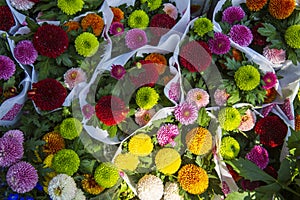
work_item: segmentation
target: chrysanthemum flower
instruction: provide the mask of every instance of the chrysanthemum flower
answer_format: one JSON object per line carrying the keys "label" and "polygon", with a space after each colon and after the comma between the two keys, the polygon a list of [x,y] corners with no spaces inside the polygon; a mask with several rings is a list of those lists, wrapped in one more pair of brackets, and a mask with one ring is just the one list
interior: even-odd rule
{"label": "chrysanthemum flower", "polygon": [[214,94],[214,98],[215,102],[218,106],[223,106],[227,103],[226,102],[230,95],[227,93],[225,89],[217,89]]}
{"label": "chrysanthemum flower", "polygon": [[180,155],[175,149],[169,148],[163,148],[158,151],[155,157],[155,162],[157,170],[165,174],[170,175],[176,173],[179,168],[181,164],[181,159]]}
{"label": "chrysanthemum flower", "polygon": [[199,35],[201,37],[202,37],[207,33],[211,31],[213,31],[213,23],[208,18],[204,17],[202,17],[198,18],[198,19],[194,21],[193,27],[193,31]]}
{"label": "chrysanthemum flower", "polygon": [[138,156],[134,155],[130,153],[127,153],[123,154],[118,154],[115,159],[114,162],[115,165],[121,170],[125,170],[134,171],[137,167],[139,163],[139,161]]}
{"label": "chrysanthemum flower", "polygon": [[275,64],[280,64],[286,61],[286,51],[284,49],[280,49],[270,48],[269,44],[268,46],[266,46],[263,50],[263,56],[264,56],[270,61]]}
{"label": "chrysanthemum flower", "polygon": [[130,79],[132,82],[136,87],[140,87],[144,86],[153,87],[158,80],[159,76],[158,72],[155,68],[153,63],[151,61],[141,60],[137,63],[136,62],[137,69],[133,70],[129,72]]}
{"label": "chrysanthemum flower", "polygon": [[57,7],[61,9],[62,11],[63,12],[67,14],[68,15],[73,15],[82,10],[84,3],[84,1],[82,0],[71,0],[73,1],[65,0],[58,0],[57,3]]}
{"label": "chrysanthemum flower", "polygon": [[195,88],[190,90],[189,90],[186,97],[186,101],[190,103],[194,103],[197,107],[199,109],[208,105],[209,103],[209,94],[204,90],[199,88]]}
{"label": "chrysanthemum flower", "polygon": [[50,24],[46,24],[39,27],[34,35],[33,40],[33,44],[38,53],[44,56],[52,58],[55,58],[59,56],[68,49],[69,41],[66,31],[64,31],[61,27],[54,25]]}
{"label": "chrysanthemum flower", "polygon": [[149,11],[153,11],[157,9],[161,6],[162,2],[162,0],[147,0],[147,4],[149,9],[151,10]]}
{"label": "chrysanthemum flower", "polygon": [[18,130],[10,130],[6,132],[5,132],[3,136],[3,138],[5,137],[14,139],[15,140],[21,144],[23,144],[24,140],[24,133],[22,131]]}
{"label": "chrysanthemum flower", "polygon": [[163,11],[167,14],[172,18],[175,20],[177,19],[178,15],[178,11],[176,7],[177,6],[175,6],[171,3],[164,3],[163,6],[164,6]]}
{"label": "chrysanthemum flower", "polygon": [[77,187],[74,199],[71,200],[86,200],[86,198],[82,190],[78,188]]}
{"label": "chrysanthemum flower", "polygon": [[265,89],[270,89],[274,87],[276,85],[277,81],[277,77],[275,73],[271,72],[267,72],[263,77],[264,78],[262,78],[265,84],[266,85],[261,86]]}
{"label": "chrysanthemum flower", "polygon": [[259,33],[258,34],[258,29],[263,27],[265,26],[261,23],[258,23],[252,27],[251,30],[253,37],[253,39],[252,44],[255,45],[262,46],[266,46],[267,44],[267,37],[263,36]]}
{"label": "chrysanthemum flower", "polygon": [[129,16],[128,20],[128,24],[130,28],[135,28],[144,29],[148,26],[149,22],[149,18],[146,12],[142,10],[134,10]]}
{"label": "chrysanthemum flower", "polygon": [[35,49],[31,41],[29,40],[23,40],[18,43],[14,49],[14,55],[17,60],[22,64],[28,65],[33,64],[36,60],[38,56],[38,52]]}
{"label": "chrysanthemum flower", "polygon": [[83,190],[90,194],[94,195],[98,195],[99,194],[104,190],[105,190],[105,188],[100,186],[95,180],[93,176],[89,174],[84,174],[84,178],[85,177],[81,182]]}
{"label": "chrysanthemum flower", "polygon": [[111,11],[112,11],[114,16],[113,18],[113,22],[119,22],[124,19],[124,12],[119,8],[115,7],[111,7]]}
{"label": "chrysanthemum flower", "polygon": [[245,112],[245,116],[244,114],[241,119],[241,123],[239,127],[238,128],[239,130],[244,131],[248,131],[252,129],[255,125],[256,121],[256,116],[254,112],[249,109]]}
{"label": "chrysanthemum flower", "polygon": [[269,13],[275,18],[278,19],[285,19],[289,17],[293,12],[296,7],[296,1],[294,0],[270,0],[268,6]]}
{"label": "chrysanthemum flower", "polygon": [[11,6],[18,10],[20,10],[25,11],[31,9],[35,4],[35,3],[29,0],[10,0]]}
{"label": "chrysanthemum flower", "polygon": [[260,181],[251,181],[246,179],[242,179],[240,182],[241,186],[244,192],[245,191],[254,191],[254,190],[262,185],[262,182]]}
{"label": "chrysanthemum flower", "polygon": [[298,114],[296,114],[295,119],[295,131],[300,131],[300,115]]}
{"label": "chrysanthemum flower", "polygon": [[300,25],[298,24],[294,25],[293,25],[287,28],[287,29],[284,36],[285,38],[286,43],[291,47],[294,48],[300,48]]}
{"label": "chrysanthemum flower", "polygon": [[143,126],[147,124],[149,122],[156,112],[155,113],[155,109],[151,109],[147,110],[143,109],[138,109],[136,113],[135,114],[135,121],[139,126]]}
{"label": "chrysanthemum flower", "polygon": [[188,150],[194,154],[198,155],[202,155],[208,153],[212,148],[212,141],[213,141],[211,133],[205,128],[201,127],[198,127],[194,128],[188,132],[185,138],[185,140]]}
{"label": "chrysanthemum flower", "polygon": [[79,136],[82,130],[82,126],[81,122],[77,119],[72,117],[73,118],[68,118],[64,119],[60,125],[60,129],[59,130],[62,137],[66,139],[72,140]]}
{"label": "chrysanthemum flower", "polygon": [[0,30],[7,31],[8,31],[16,24],[12,13],[9,7],[5,5],[1,5],[3,6],[0,6]]}
{"label": "chrysanthemum flower", "polygon": [[244,65],[246,66],[241,66],[235,73],[234,78],[236,83],[239,88],[240,89],[246,91],[250,91],[256,88],[260,83],[260,74],[258,70],[258,69],[251,65]]}
{"label": "chrysanthemum flower", "polygon": [[52,161],[52,168],[58,173],[63,173],[72,176],[78,169],[80,164],[80,160],[79,157],[76,152],[70,149],[62,149],[55,154]]}
{"label": "chrysanthemum flower", "polygon": [[85,32],[81,34],[75,39],[75,46],[77,53],[85,57],[90,57],[94,55],[97,51],[99,47],[99,42],[94,34],[87,32]]}
{"label": "chrysanthemum flower", "polygon": [[119,173],[116,166],[115,167],[112,163],[106,162],[102,163],[96,168],[94,175],[95,181],[101,186],[105,188],[109,188],[114,186],[117,182],[119,179]]}
{"label": "chrysanthemum flower", "polygon": [[91,118],[95,113],[95,107],[89,104],[87,104],[82,107],[82,112],[86,119],[91,119]]}
{"label": "chrysanthemum flower", "polygon": [[17,162],[22,159],[24,152],[23,144],[19,142],[19,140],[13,137],[4,137],[0,138],[0,166],[3,167],[7,167]]}
{"label": "chrysanthemum flower", "polygon": [[268,152],[264,147],[257,145],[255,145],[251,150],[251,151],[247,153],[245,157],[252,162],[257,165],[260,169],[265,169],[269,162],[269,156]]}
{"label": "chrysanthemum flower", "polygon": [[167,66],[167,60],[165,56],[161,54],[157,53],[152,53],[147,56],[146,56],[145,60],[154,63],[154,65],[157,70],[159,75],[163,74],[164,73]]}
{"label": "chrysanthemum flower", "polygon": [[136,29],[132,29],[127,32],[125,38],[125,43],[128,48],[132,50],[134,50],[139,48],[147,44],[148,43],[148,39],[145,31],[141,30],[142,29],[134,28]]}
{"label": "chrysanthemum flower", "polygon": [[251,31],[247,26],[243,25],[234,25],[230,30],[229,35],[232,40],[239,45],[244,47],[248,46],[252,42],[253,38],[252,32]]}
{"label": "chrysanthemum flower", "polygon": [[266,90],[266,95],[264,101],[264,103],[270,103],[274,101],[277,95],[277,92],[275,88],[274,87]]}
{"label": "chrysanthemum flower", "polygon": [[287,134],[287,125],[276,115],[272,116],[267,116],[259,120],[256,124],[254,129],[256,134],[260,135],[260,143],[266,146],[266,147],[270,147],[273,148],[282,145]]}
{"label": "chrysanthemum flower", "polygon": [[59,133],[55,132],[49,132],[43,136],[43,141],[45,141],[45,144],[43,146],[43,152],[47,154],[54,154],[61,150],[65,148],[65,142],[61,135]]}
{"label": "chrysanthemum flower", "polygon": [[72,199],[75,197],[76,193],[76,184],[73,178],[72,177],[65,174],[59,174],[50,180],[48,187],[48,193],[51,198],[51,199],[55,200],[66,199]]}
{"label": "chrysanthemum flower", "polygon": [[69,21],[65,23],[62,25],[69,28],[65,31],[68,32],[75,30],[78,30],[80,27],[80,23],[76,21]]}
{"label": "chrysanthemum flower", "polygon": [[231,6],[227,8],[223,11],[222,16],[222,21],[225,22],[229,23],[230,24],[234,24],[235,22],[239,22],[245,17],[245,13],[241,7],[237,6]]}
{"label": "chrysanthemum flower", "polygon": [[196,105],[187,102],[183,102],[175,107],[174,113],[175,117],[181,124],[188,125],[193,123],[197,120],[198,116],[198,110],[196,106]]}
{"label": "chrysanthemum flower", "polygon": [[217,55],[220,55],[228,53],[231,47],[230,44],[230,40],[228,36],[222,33],[218,32],[217,31],[214,35],[214,38],[210,39],[208,42],[211,52]]}
{"label": "chrysanthemum flower", "polygon": [[159,95],[154,88],[148,87],[143,87],[139,89],[136,94],[136,103],[139,107],[143,109],[148,110],[152,108],[157,104],[159,99]]}
{"label": "chrysanthemum flower", "polygon": [[42,110],[46,111],[50,111],[55,109],[61,107],[64,102],[67,95],[67,91],[66,90],[61,83],[56,80],[51,78],[48,78],[32,84],[32,90],[28,92],[28,97],[33,100],[37,107]]}
{"label": "chrysanthemum flower", "polygon": [[246,0],[246,5],[250,11],[258,11],[260,10],[266,5],[267,1],[268,0]]}
{"label": "chrysanthemum flower", "polygon": [[105,96],[100,98],[95,107],[96,115],[101,122],[108,126],[110,126],[118,124],[123,121],[126,117],[129,110],[126,106],[123,100],[118,97],[114,96]]}
{"label": "chrysanthemum flower", "polygon": [[184,190],[192,194],[201,194],[207,190],[209,182],[209,179],[206,171],[200,167],[193,164],[187,164],[180,169],[178,173],[178,181],[183,190]]}
{"label": "chrysanthemum flower", "polygon": [[68,89],[72,89],[77,85],[82,82],[85,82],[87,80],[86,73],[80,68],[70,68],[64,75],[64,81]]}
{"label": "chrysanthemum flower", "polygon": [[150,22],[150,27],[151,33],[155,35],[156,36],[161,36],[170,30],[176,23],[176,21],[167,14],[157,14],[153,16]]}
{"label": "chrysanthemum flower", "polygon": [[150,136],[147,135],[143,133],[139,133],[139,134],[134,135],[130,140],[128,144],[128,148],[130,153],[139,156],[145,156],[149,155],[152,152],[153,148],[153,144],[151,140]]}
{"label": "chrysanthemum flower", "polygon": [[221,141],[220,152],[220,153],[225,160],[229,160],[233,159],[238,156],[238,155],[240,151],[240,146],[237,140],[234,138],[230,136],[226,136],[228,137],[223,137]]}
{"label": "chrysanthemum flower", "polygon": [[87,28],[91,27],[95,36],[99,36],[103,30],[104,26],[104,22],[103,18],[95,13],[88,13],[81,21],[81,26],[83,29],[84,32],[85,30],[86,32]]}
{"label": "chrysanthemum flower", "polygon": [[159,200],[161,199],[163,195],[164,189],[163,183],[161,179],[153,175],[149,174],[144,176],[138,181],[137,186],[137,196],[142,200]]}
{"label": "chrysanthemum flower", "polygon": [[122,23],[118,22],[113,22],[110,27],[109,29],[109,33],[113,35],[121,35],[124,31],[124,25]]}
{"label": "chrysanthemum flower", "polygon": [[22,161],[16,164],[15,164],[9,168],[7,173],[6,176],[6,180],[8,184],[13,191],[19,193],[23,193],[21,194],[31,191],[35,187],[38,181],[38,175],[36,169],[29,163]]}
{"label": "chrysanthemum flower", "polygon": [[126,72],[125,68],[121,65],[112,65],[110,73],[112,77],[118,80],[120,80],[121,79],[125,76]]}
{"label": "chrysanthemum flower", "polygon": [[171,143],[173,147],[175,145],[174,138],[179,135],[179,129],[177,125],[171,124],[166,124],[162,126],[161,126],[157,132],[157,139],[160,146],[164,146],[170,143]]}
{"label": "chrysanthemum flower", "polygon": [[165,184],[164,191],[164,200],[183,200],[183,198],[184,197],[180,196],[179,192],[179,188],[177,183],[175,182],[168,182]]}
{"label": "chrysanthemum flower", "polygon": [[9,57],[2,55],[0,55],[0,80],[2,79],[7,80],[15,73],[16,69],[16,67],[13,61],[13,59],[12,61]]}
{"label": "chrysanthemum flower", "polygon": [[211,52],[208,45],[205,42],[201,41],[191,41],[181,47],[179,58],[180,64],[191,72],[200,72],[204,71],[208,68],[211,63],[212,59]]}
{"label": "chrysanthemum flower", "polygon": [[170,88],[168,94],[170,99],[176,102],[179,102],[181,92],[180,94],[180,84],[176,82],[176,84],[174,81],[172,84],[171,82]]}
{"label": "chrysanthemum flower", "polygon": [[227,108],[223,108],[219,111],[218,118],[220,125],[223,129],[227,131],[231,131],[237,129],[239,126],[241,122],[241,116],[239,112],[236,108],[230,107],[225,107]]}

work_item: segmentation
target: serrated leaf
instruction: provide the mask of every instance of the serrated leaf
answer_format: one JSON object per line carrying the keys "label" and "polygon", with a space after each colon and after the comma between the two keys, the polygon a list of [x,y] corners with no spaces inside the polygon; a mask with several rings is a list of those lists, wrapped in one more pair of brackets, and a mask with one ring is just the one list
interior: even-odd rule
{"label": "serrated leaf", "polygon": [[264,27],[262,27],[257,30],[258,32],[259,33],[264,36],[268,37],[269,36],[275,35],[277,34],[276,29],[273,25],[268,23],[264,23],[264,25],[263,23]]}
{"label": "serrated leaf", "polygon": [[256,191],[264,194],[268,194],[272,196],[270,197],[272,197],[274,193],[278,192],[281,188],[280,184],[276,182],[274,183],[272,183],[268,185],[262,186],[256,189]]}

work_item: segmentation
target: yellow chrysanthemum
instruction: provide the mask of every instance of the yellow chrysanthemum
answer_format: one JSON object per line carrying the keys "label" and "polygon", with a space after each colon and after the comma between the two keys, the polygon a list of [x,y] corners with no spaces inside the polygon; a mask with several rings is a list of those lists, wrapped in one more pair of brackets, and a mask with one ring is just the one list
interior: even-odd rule
{"label": "yellow chrysanthemum", "polygon": [[206,191],[207,187],[208,189],[209,180],[208,176],[205,170],[200,167],[193,164],[187,164],[180,169],[178,173],[178,181],[181,187],[186,191],[192,194],[201,194]]}
{"label": "yellow chrysanthemum", "polygon": [[89,13],[82,19],[81,24],[82,27],[85,32],[87,29],[87,28],[91,27],[95,36],[99,36],[101,33],[104,27],[104,21],[102,17],[94,13]]}
{"label": "yellow chrysanthemum", "polygon": [[186,143],[188,150],[197,155],[202,155],[207,153],[211,150],[212,146],[212,136],[210,132],[205,128],[201,127],[197,127],[195,128],[194,128],[190,131],[187,134],[185,140],[186,138]]}
{"label": "yellow chrysanthemum", "polygon": [[274,18],[279,19],[285,19],[291,15],[296,7],[296,1],[294,0],[270,0],[269,3],[268,8],[269,12]]}
{"label": "yellow chrysanthemum", "polygon": [[246,5],[250,11],[258,11],[262,9],[267,2],[267,0],[246,0]]}
{"label": "yellow chrysanthemum", "polygon": [[42,138],[45,143],[43,147],[43,152],[47,154],[54,154],[60,150],[65,148],[65,142],[61,135],[59,133],[55,132],[50,132],[46,134]]}
{"label": "yellow chrysanthemum", "polygon": [[127,154],[120,154],[115,158],[114,163],[119,169],[124,170],[134,171],[137,167],[139,163],[138,157],[137,156],[130,153],[125,153]]}
{"label": "yellow chrysanthemum", "polygon": [[90,194],[94,195],[98,195],[99,194],[104,190],[105,190],[105,188],[100,186],[101,185],[98,185],[93,176],[89,174],[84,174],[84,178],[85,177],[81,182],[83,190]]}
{"label": "yellow chrysanthemum", "polygon": [[169,148],[163,148],[158,151],[155,157],[155,163],[158,170],[163,173],[168,175],[173,174],[178,170],[181,164],[181,159],[180,155],[175,149]]}
{"label": "yellow chrysanthemum", "polygon": [[141,134],[134,135],[130,140],[128,146],[129,152],[135,155],[140,156],[145,156],[149,155],[152,152],[153,148],[153,144],[151,140],[150,136],[147,135],[143,133],[139,133]]}

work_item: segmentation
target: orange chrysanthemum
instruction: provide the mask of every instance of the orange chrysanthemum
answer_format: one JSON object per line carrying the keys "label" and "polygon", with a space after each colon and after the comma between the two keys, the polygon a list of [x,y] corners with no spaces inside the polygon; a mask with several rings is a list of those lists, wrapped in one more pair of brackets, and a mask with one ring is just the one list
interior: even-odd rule
{"label": "orange chrysanthemum", "polygon": [[47,154],[47,155],[52,154],[54,154],[60,150],[65,148],[65,142],[61,135],[59,133],[55,132],[50,132],[46,134],[45,134],[42,139],[46,142],[45,143],[43,147],[43,152]]}
{"label": "orange chrysanthemum", "polygon": [[97,195],[101,193],[105,188],[104,188],[97,184],[97,183],[92,175],[88,174],[84,174],[85,179],[84,179],[81,181],[82,187],[86,192],[93,195]]}
{"label": "orange chrysanthemum", "polygon": [[157,53],[152,53],[146,57],[145,60],[148,60],[152,62],[153,63],[155,63],[155,67],[157,70],[159,74],[160,75],[164,73],[166,69],[167,65],[167,60],[164,55]]}
{"label": "orange chrysanthemum", "polygon": [[294,0],[270,0],[268,8],[269,12],[274,18],[279,19],[284,19],[290,16],[293,12],[296,6],[296,1]]}
{"label": "orange chrysanthemum", "polygon": [[85,32],[89,26],[90,27],[91,27],[95,36],[99,36],[101,33],[104,27],[104,21],[102,17],[94,13],[89,13],[82,19],[81,24],[82,27]]}
{"label": "orange chrysanthemum", "polygon": [[80,23],[76,21],[69,21],[67,22],[63,25],[69,28],[65,31],[68,32],[74,30],[78,30],[80,27]]}
{"label": "orange chrysanthemum", "polygon": [[119,22],[124,19],[124,13],[120,8],[112,7],[111,6],[111,11],[112,11],[114,16],[113,21],[114,22]]}
{"label": "orange chrysanthemum", "polygon": [[246,5],[250,11],[258,11],[260,10],[266,5],[267,1],[268,0],[246,0]]}
{"label": "orange chrysanthemum", "polygon": [[200,167],[193,164],[188,164],[184,166],[178,171],[178,181],[181,187],[186,191],[192,194],[201,194],[206,191],[207,187],[208,189],[209,179],[206,171]]}
{"label": "orange chrysanthemum", "polygon": [[266,92],[266,96],[264,100],[264,103],[270,103],[274,101],[277,95],[277,92],[275,88],[274,87],[270,89],[267,89]]}
{"label": "orange chrysanthemum", "polygon": [[232,57],[237,61],[242,61],[243,59],[243,57],[241,51],[237,50],[239,49],[233,48],[232,49]]}
{"label": "orange chrysanthemum", "polygon": [[295,131],[300,131],[300,114],[296,114],[295,119]]}
{"label": "orange chrysanthemum", "polygon": [[190,131],[187,134],[185,140],[186,138],[186,143],[188,150],[197,155],[202,155],[207,153],[211,150],[212,146],[212,136],[210,132],[206,129],[202,127],[197,127],[195,128],[194,128]]}

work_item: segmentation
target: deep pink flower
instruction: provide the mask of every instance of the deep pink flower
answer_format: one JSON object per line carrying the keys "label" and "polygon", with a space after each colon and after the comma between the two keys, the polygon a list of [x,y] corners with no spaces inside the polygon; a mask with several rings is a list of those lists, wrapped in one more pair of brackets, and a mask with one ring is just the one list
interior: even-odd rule
{"label": "deep pink flower", "polygon": [[147,44],[148,43],[148,39],[145,31],[140,29],[135,28],[137,29],[132,29],[127,32],[125,37],[125,41],[126,45],[129,49],[134,50],[139,48]]}
{"label": "deep pink flower", "polygon": [[15,73],[16,69],[16,67],[13,61],[13,60],[6,56],[2,55],[0,55],[0,80],[2,79],[7,80]]}
{"label": "deep pink flower", "polygon": [[251,151],[246,154],[246,158],[250,161],[257,165],[260,169],[265,169],[269,162],[269,155],[267,150],[263,147],[259,145],[255,145],[251,150]]}
{"label": "deep pink flower", "polygon": [[235,22],[239,22],[245,17],[245,13],[241,7],[237,6],[231,6],[227,8],[223,11],[222,20],[224,22],[228,22],[226,23],[233,24]]}
{"label": "deep pink flower", "polygon": [[21,160],[23,156],[24,153],[23,144],[18,141],[20,140],[13,137],[3,137],[1,138],[0,139],[0,166],[3,167],[7,167]]}
{"label": "deep pink flower", "polygon": [[196,106],[196,105],[187,102],[183,102],[175,107],[174,114],[176,119],[182,124],[187,125],[192,124],[197,120],[198,116],[198,110]]}
{"label": "deep pink flower", "polygon": [[276,85],[277,81],[277,77],[275,73],[271,72],[267,72],[263,77],[264,78],[262,78],[265,84],[265,85],[262,86],[263,88],[267,90],[267,89],[271,89],[272,88]]}
{"label": "deep pink flower", "polygon": [[89,120],[95,113],[95,107],[89,104],[87,104],[82,107],[82,112],[85,117],[85,118]]}
{"label": "deep pink flower", "polygon": [[233,41],[241,46],[245,47],[249,45],[252,41],[253,40],[253,36],[251,31],[247,26],[243,25],[234,25],[230,30],[229,36]]}
{"label": "deep pink flower", "polygon": [[157,134],[157,139],[160,146],[164,146],[170,143],[173,145],[171,146],[175,146],[175,144],[176,144],[173,139],[178,135],[179,135],[179,129],[177,125],[171,124],[166,124],[162,126],[161,126],[158,131]]}
{"label": "deep pink flower", "polygon": [[18,130],[10,130],[6,132],[3,136],[4,137],[12,138],[19,142],[21,144],[23,144],[24,140],[24,135],[22,131]]}
{"label": "deep pink flower", "polygon": [[28,65],[33,64],[36,60],[38,56],[38,52],[35,49],[31,41],[29,40],[23,40],[18,43],[14,49],[14,54],[17,60],[22,64]]}
{"label": "deep pink flower", "polygon": [[124,25],[122,23],[118,22],[113,22],[110,27],[109,32],[111,34],[117,36],[117,35],[121,35],[124,31]]}
{"label": "deep pink flower", "polygon": [[176,102],[179,102],[180,96],[180,84],[176,82],[177,83],[173,82],[170,85],[170,90],[169,88],[168,94],[170,99]]}
{"label": "deep pink flower", "polygon": [[111,76],[116,79],[119,80],[123,78],[125,76],[126,72],[125,68],[121,65],[112,65],[111,71],[109,72],[111,72]]}
{"label": "deep pink flower", "polygon": [[217,55],[220,55],[228,53],[231,47],[230,44],[230,40],[228,36],[222,33],[218,32],[217,31],[214,35],[214,38],[210,39],[208,42],[211,52]]}

